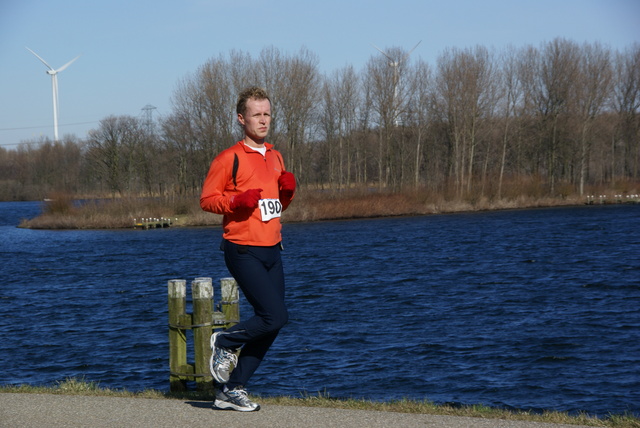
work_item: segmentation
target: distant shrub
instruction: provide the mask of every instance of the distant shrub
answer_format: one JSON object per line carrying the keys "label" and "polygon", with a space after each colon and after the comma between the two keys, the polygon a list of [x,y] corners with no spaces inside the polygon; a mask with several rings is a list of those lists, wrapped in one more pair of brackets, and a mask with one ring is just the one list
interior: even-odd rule
{"label": "distant shrub", "polygon": [[70,213],[74,208],[74,199],[68,194],[60,192],[55,192],[50,195],[45,201],[43,212],[49,215],[66,215]]}

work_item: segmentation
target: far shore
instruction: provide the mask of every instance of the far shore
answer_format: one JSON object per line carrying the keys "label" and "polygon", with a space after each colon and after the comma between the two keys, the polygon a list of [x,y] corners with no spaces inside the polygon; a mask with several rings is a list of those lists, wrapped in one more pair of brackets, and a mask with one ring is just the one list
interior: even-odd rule
{"label": "far shore", "polygon": [[[631,199],[622,197],[594,198],[581,196],[545,197],[519,197],[496,200],[481,197],[462,200],[448,200],[433,195],[415,192],[393,193],[325,193],[318,191],[300,192],[282,218],[283,223],[324,221],[460,213],[518,209],[524,209],[628,203],[640,204],[637,197]],[[83,199],[81,203],[71,197],[60,196],[43,201],[43,213],[32,219],[24,219],[18,227],[34,229],[110,229],[174,227],[221,226],[223,216],[201,211],[197,196],[177,198],[157,197],[151,198]]]}

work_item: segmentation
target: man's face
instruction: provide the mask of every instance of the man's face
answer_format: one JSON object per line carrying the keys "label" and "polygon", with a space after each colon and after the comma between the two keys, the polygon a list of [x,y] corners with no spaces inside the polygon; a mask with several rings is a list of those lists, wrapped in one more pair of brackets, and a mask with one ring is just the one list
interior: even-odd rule
{"label": "man's face", "polygon": [[268,133],[270,127],[271,117],[271,108],[269,100],[265,99],[259,100],[252,98],[247,101],[245,115],[238,114],[238,120],[244,127],[246,136],[250,138],[255,142],[262,142]]}

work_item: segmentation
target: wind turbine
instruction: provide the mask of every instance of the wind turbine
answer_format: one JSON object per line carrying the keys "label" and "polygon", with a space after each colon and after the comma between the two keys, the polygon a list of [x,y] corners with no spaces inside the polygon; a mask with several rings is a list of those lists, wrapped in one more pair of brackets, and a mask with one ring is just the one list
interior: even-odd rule
{"label": "wind turbine", "polygon": [[64,70],[81,56],[79,55],[58,69],[57,70],[52,67],[42,58],[38,55],[32,50],[27,47],[24,47],[39,59],[48,69],[46,73],[52,76],[53,105],[54,127],[54,141],[58,141],[58,89],[57,74]]}
{"label": "wind turbine", "polygon": [[[421,41],[419,41],[408,53],[401,58],[397,59],[392,58],[391,56],[376,46],[372,44],[372,46],[384,55],[390,61],[389,64],[393,68],[394,76],[394,90],[393,101],[394,117],[397,103],[399,77],[398,74],[398,68],[401,62],[405,61],[413,51],[417,48]],[[397,118],[395,120],[395,125],[398,126],[399,122]]]}

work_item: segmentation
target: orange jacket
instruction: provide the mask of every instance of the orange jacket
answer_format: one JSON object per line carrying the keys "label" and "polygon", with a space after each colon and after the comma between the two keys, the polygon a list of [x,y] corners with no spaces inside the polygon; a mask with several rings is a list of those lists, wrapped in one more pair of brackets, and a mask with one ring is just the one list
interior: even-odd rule
{"label": "orange jacket", "polygon": [[[203,185],[200,201],[200,205],[203,210],[223,215],[223,238],[240,245],[269,246],[278,244],[281,240],[281,225],[279,216],[263,220],[265,212],[281,212],[274,200],[280,200],[278,180],[285,166],[281,155],[270,143],[265,143],[266,151],[265,156],[245,145],[242,140],[220,153],[213,161]],[[231,211],[230,204],[232,197],[250,189],[262,189],[259,207],[250,212],[245,210]],[[233,179],[234,155],[238,155],[236,185]],[[291,200],[281,200],[281,208],[285,210]]]}

